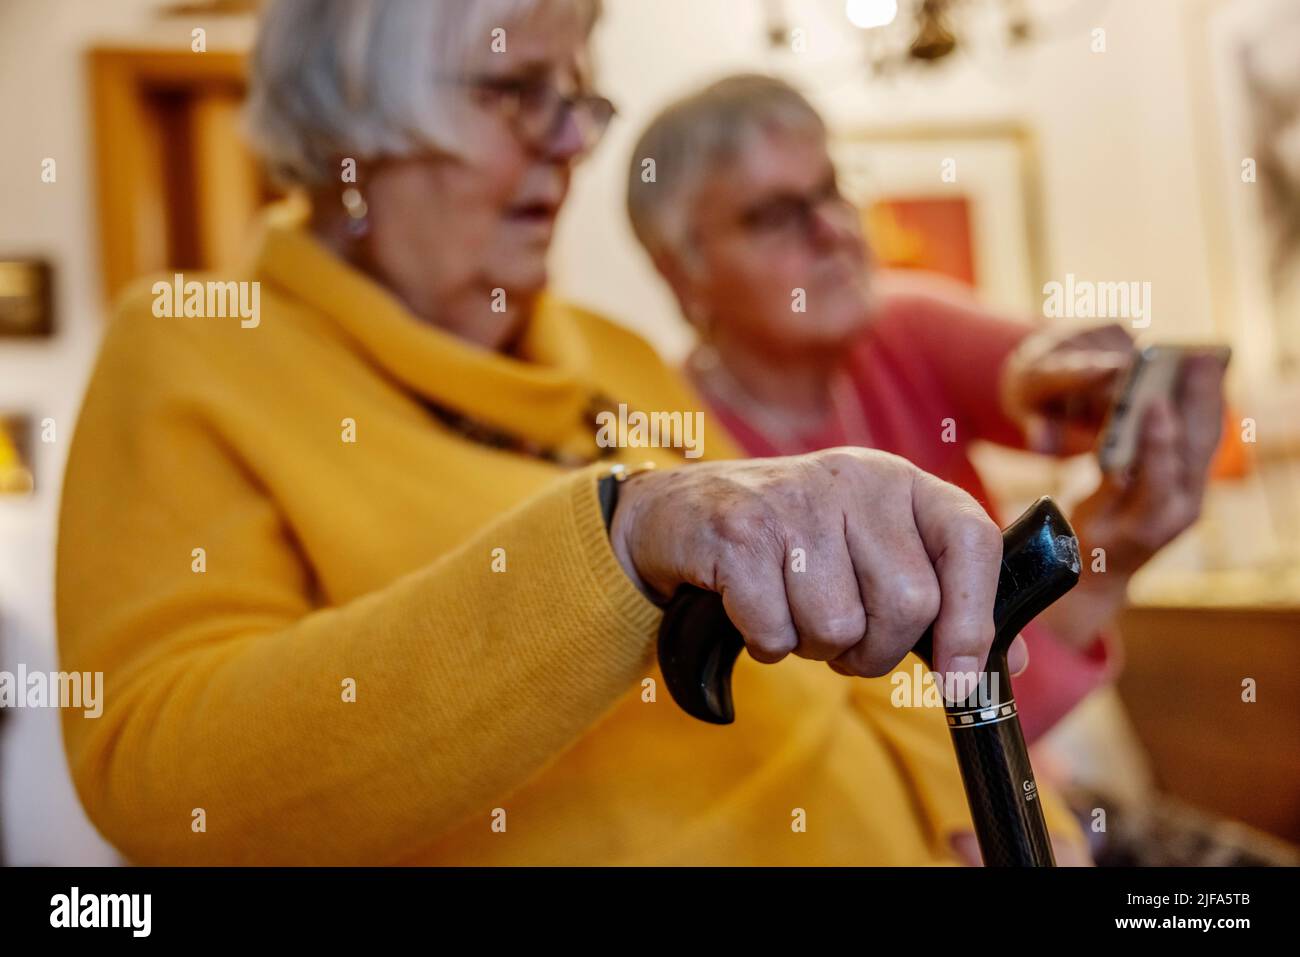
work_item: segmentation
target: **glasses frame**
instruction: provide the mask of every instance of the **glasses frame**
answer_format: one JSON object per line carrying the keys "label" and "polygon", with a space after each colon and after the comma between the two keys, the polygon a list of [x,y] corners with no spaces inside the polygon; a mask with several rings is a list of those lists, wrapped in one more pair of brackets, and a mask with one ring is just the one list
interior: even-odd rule
{"label": "glasses frame", "polygon": [[[741,210],[732,220],[716,230],[704,231],[698,228],[692,229],[692,245],[698,248],[707,242],[736,232],[760,241],[778,240],[786,242],[796,238],[801,242],[808,242],[813,234],[814,217],[824,208],[831,206],[846,216],[851,212],[857,216],[858,206],[840,190],[838,179],[802,195],[787,194],[775,196]],[[797,221],[793,226],[765,227],[757,222],[764,204],[783,199],[797,201],[798,207]]]}
{"label": "glasses frame", "polygon": [[[618,111],[611,99],[579,86],[575,92],[566,93],[551,79],[534,78],[506,75],[479,74],[448,77],[443,79],[473,91],[481,97],[494,102],[488,104],[506,122],[517,139],[528,148],[546,152],[571,116],[576,118],[584,141],[579,155],[587,155],[598,145]],[[535,106],[526,106],[525,101],[531,91],[543,93],[544,99]],[[531,111],[537,119],[528,118]]]}

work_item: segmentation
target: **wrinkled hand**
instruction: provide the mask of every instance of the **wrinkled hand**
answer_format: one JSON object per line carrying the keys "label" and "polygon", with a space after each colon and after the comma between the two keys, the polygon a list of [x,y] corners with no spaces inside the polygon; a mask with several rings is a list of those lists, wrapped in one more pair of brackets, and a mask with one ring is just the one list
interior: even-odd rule
{"label": "wrinkled hand", "polygon": [[1051,454],[1078,454],[1090,450],[1112,402],[1118,378],[1133,360],[1134,348],[1130,335],[1120,324],[1109,324],[1078,330],[1044,330],[1029,337],[1006,361],[1001,376],[1001,398],[1007,414],[1024,428],[1032,450]]}
{"label": "wrinkled hand", "polygon": [[[611,530],[613,548],[629,577],[656,600],[665,601],[683,582],[719,592],[753,659],[770,664],[790,654],[827,662],[836,671],[851,676],[880,676],[890,672],[934,623],[934,667],[943,676],[982,670],[993,638],[993,605],[1003,549],[999,529],[970,495],[891,454],[855,448],[840,448],[785,458],[699,464],[666,472],[645,472],[628,479],[621,491]],[[803,548],[807,570],[794,571],[793,553]],[[1024,648],[1014,648],[1013,671],[1023,666]]]}
{"label": "wrinkled hand", "polygon": [[1199,518],[1211,461],[1219,440],[1223,415],[1222,385],[1225,368],[1220,360],[1207,355],[1191,357],[1184,362],[1176,404],[1165,401],[1154,402],[1144,422],[1139,453],[1135,466],[1125,477],[1104,477],[1097,491],[1080,505],[1076,517],[1092,544],[1106,548],[1108,570],[1130,573]]}

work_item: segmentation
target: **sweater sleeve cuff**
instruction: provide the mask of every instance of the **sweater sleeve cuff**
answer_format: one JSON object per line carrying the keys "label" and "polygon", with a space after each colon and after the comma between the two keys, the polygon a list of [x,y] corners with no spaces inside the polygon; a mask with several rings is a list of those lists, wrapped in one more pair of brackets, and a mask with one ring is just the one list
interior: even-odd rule
{"label": "sweater sleeve cuff", "polygon": [[662,617],[662,610],[648,599],[626,574],[614,553],[604,519],[598,493],[598,480],[609,471],[607,466],[592,466],[574,479],[571,489],[572,516],[584,556],[586,557],[596,592],[601,595],[611,616],[631,631],[641,633],[657,629]]}

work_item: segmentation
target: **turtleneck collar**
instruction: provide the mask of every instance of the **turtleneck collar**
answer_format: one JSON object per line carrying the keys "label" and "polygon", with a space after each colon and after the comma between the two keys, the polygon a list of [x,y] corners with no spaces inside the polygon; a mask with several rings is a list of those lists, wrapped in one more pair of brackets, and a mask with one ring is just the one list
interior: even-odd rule
{"label": "turtleneck collar", "polygon": [[307,228],[308,208],[304,200],[296,199],[276,204],[265,215],[253,266],[260,279],[330,318],[383,371],[429,402],[489,426],[548,447],[590,443],[589,419],[594,393],[587,347],[566,309],[548,296],[543,296],[527,320],[519,348],[520,357],[507,356],[466,341],[414,315],[388,290],[332,253]]}

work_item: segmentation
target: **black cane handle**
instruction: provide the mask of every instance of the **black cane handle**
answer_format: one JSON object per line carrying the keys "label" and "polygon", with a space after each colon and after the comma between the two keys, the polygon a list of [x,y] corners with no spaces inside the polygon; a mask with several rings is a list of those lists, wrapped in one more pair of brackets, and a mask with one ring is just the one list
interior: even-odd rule
{"label": "black cane handle", "polygon": [[[1052,852],[1011,689],[1005,656],[1014,637],[1035,617],[1072,588],[1081,574],[1078,542],[1066,519],[1052,500],[1044,496],[1003,532],[1003,556],[994,609],[995,636],[985,670],[964,701],[949,703],[946,712],[983,857],[989,866],[1053,866]],[[658,651],[660,668],[673,700],[689,714],[710,723],[727,724],[734,722],[731,670],[745,643],[714,592],[683,585],[669,604],[659,632]],[[928,629],[913,649],[931,665],[932,631]]]}

